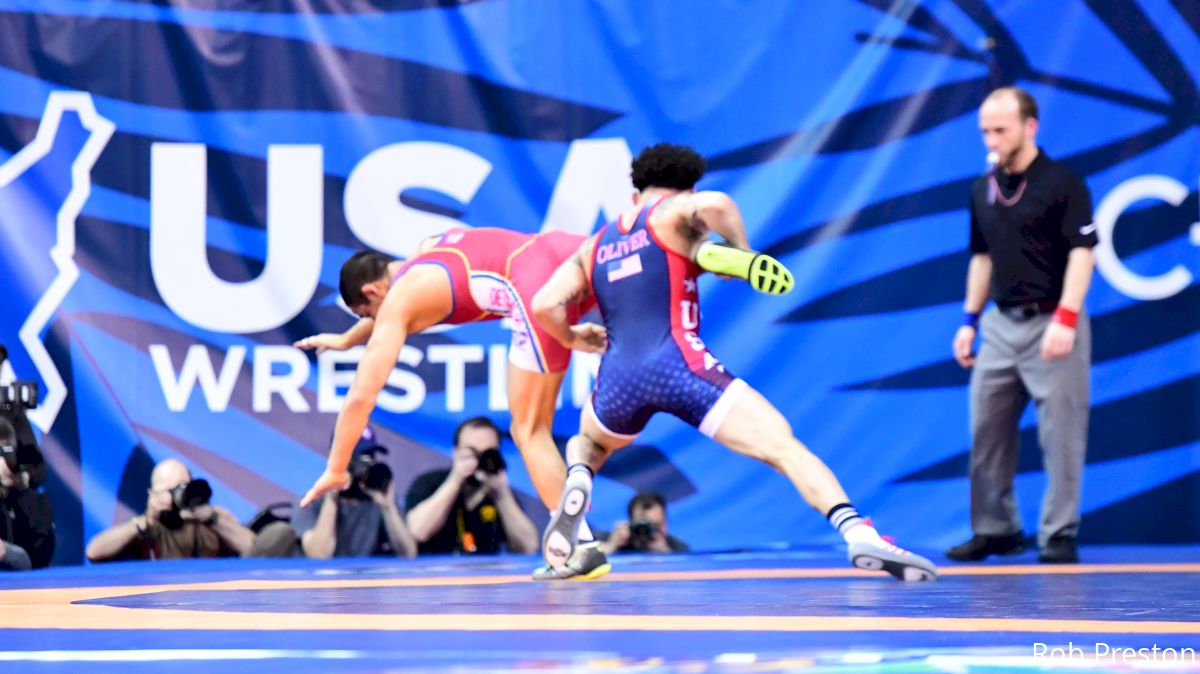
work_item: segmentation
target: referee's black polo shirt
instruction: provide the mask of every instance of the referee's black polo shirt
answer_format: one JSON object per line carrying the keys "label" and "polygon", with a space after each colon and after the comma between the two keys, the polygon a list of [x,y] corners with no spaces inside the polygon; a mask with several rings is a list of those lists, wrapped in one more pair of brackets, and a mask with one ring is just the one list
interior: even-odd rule
{"label": "referee's black polo shirt", "polygon": [[[1039,148],[1038,155],[1022,175],[1010,175],[996,171],[1000,195],[992,199],[989,175],[983,176],[973,184],[971,208],[970,249],[971,253],[989,253],[993,264],[990,297],[1001,307],[1038,303],[1057,303],[1061,296],[1069,253],[1075,247],[1092,247],[1097,243],[1090,193],[1086,185],[1064,165],[1051,159]],[[1020,199],[1010,205],[1004,205],[1019,195]]]}

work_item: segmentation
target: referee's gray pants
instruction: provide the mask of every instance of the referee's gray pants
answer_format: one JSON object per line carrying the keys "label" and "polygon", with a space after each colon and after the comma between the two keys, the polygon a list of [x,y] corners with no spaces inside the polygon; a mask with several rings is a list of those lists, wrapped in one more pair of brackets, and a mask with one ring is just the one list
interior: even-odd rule
{"label": "referee's gray pants", "polygon": [[1046,361],[1041,358],[1041,339],[1052,318],[1048,313],[1027,318],[1015,317],[994,307],[981,316],[982,343],[970,379],[970,405],[973,442],[970,456],[971,518],[973,533],[990,536],[1012,535],[1023,531],[1013,486],[1019,457],[1019,418],[1030,399],[1036,404],[1038,436],[1048,481],[1043,500],[1037,539],[1040,547],[1054,536],[1076,536],[1079,525],[1082,476],[1085,460],[1090,403],[1091,331],[1087,315],[1080,313],[1073,350],[1064,360]]}

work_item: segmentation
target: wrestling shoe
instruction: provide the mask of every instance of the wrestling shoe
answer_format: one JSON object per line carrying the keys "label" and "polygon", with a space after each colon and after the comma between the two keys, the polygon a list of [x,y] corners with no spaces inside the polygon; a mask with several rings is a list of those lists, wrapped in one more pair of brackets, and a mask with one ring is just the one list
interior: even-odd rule
{"label": "wrestling shoe", "polygon": [[611,571],[611,565],[607,560],[605,553],[600,549],[598,543],[593,542],[577,546],[574,553],[564,566],[558,568],[548,565],[534,571],[531,578],[537,581],[560,580],[592,580],[602,577]]}
{"label": "wrestling shoe", "polygon": [[849,543],[848,555],[852,564],[861,569],[886,571],[898,579],[911,582],[936,580],[939,576],[937,569],[928,559],[905,550],[885,541],[882,545],[866,542]]}
{"label": "wrestling shoe", "polygon": [[793,276],[783,263],[769,255],[755,251],[748,251],[724,244],[709,242],[700,246],[696,253],[695,261],[701,268],[714,273],[746,280],[756,290],[765,294],[780,295],[790,292],[794,284]]}
{"label": "wrestling shoe", "polygon": [[543,536],[542,543],[543,557],[549,566],[556,568],[565,566],[574,553],[578,543],[580,526],[590,504],[590,480],[573,480],[569,474],[558,508],[554,512]]}

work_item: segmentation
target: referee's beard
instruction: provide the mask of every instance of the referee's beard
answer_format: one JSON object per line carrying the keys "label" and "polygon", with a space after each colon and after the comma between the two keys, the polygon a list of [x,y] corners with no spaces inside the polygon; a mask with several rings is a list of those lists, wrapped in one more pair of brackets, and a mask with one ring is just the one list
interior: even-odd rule
{"label": "referee's beard", "polygon": [[996,168],[1006,174],[1012,173],[1012,167],[1018,156],[1025,147],[1026,139],[1026,132],[1023,125],[1014,148],[1007,152],[1001,152],[997,151],[1000,156]]}

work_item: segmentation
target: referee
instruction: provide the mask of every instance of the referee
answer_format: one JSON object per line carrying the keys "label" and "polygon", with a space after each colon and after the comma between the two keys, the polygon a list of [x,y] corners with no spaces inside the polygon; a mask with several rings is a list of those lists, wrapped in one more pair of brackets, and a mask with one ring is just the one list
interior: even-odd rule
{"label": "referee", "polygon": [[[993,169],[974,183],[971,202],[970,245],[972,257],[968,268],[964,323],[956,333],[952,347],[957,363],[972,370],[970,389],[972,444],[970,466],[972,539],[949,549],[946,556],[959,561],[979,561],[993,554],[1015,554],[1025,550],[1024,534],[1013,487],[1019,455],[1019,418],[1031,399],[1038,415],[1038,438],[1048,479],[1037,534],[1041,563],[1076,563],[1082,473],[1085,460],[1089,411],[1090,323],[1082,312],[1094,265],[1092,248],[1097,242],[1089,192],[1084,182],[1037,147],[1038,106],[1029,93],[1015,86],[993,90],[979,110],[980,127]],[[978,356],[972,351],[978,331],[983,334]],[[980,316],[989,297],[997,305]]]}

